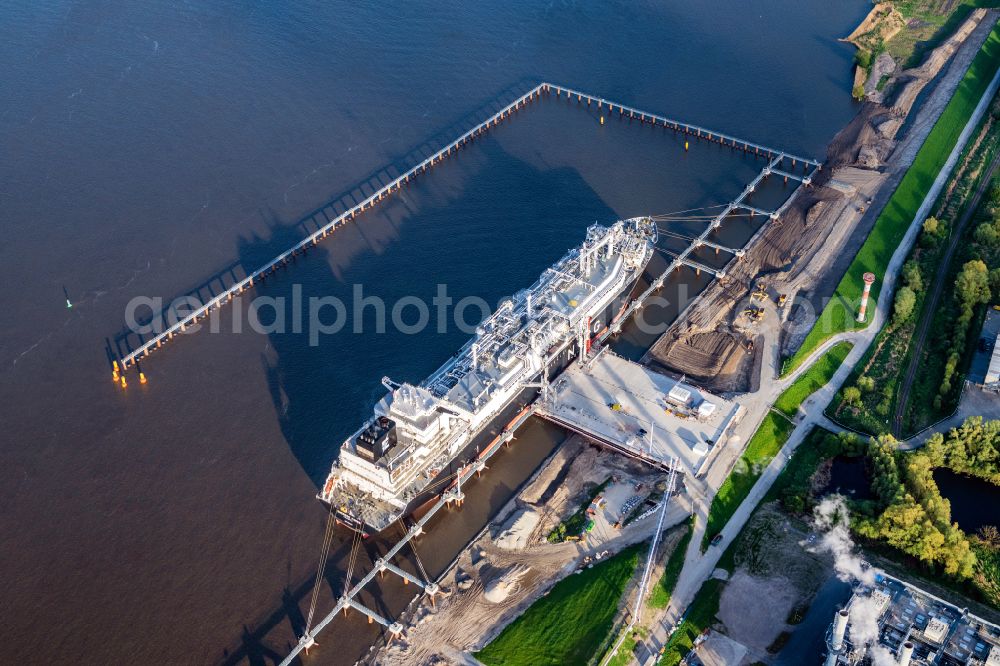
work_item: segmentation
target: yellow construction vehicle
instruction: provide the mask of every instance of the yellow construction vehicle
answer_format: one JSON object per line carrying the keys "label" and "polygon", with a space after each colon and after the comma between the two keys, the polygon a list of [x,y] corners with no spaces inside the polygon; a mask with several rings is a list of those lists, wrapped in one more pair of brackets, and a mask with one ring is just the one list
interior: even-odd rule
{"label": "yellow construction vehicle", "polygon": [[777,306],[780,307],[784,306],[785,303],[787,299],[787,295],[785,294],[779,294],[777,298]]}

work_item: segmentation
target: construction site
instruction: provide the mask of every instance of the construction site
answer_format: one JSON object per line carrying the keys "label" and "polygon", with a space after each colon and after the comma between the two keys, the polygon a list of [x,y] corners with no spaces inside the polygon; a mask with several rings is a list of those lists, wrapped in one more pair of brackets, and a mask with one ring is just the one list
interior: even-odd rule
{"label": "construction site", "polygon": [[979,8],[942,44],[932,51],[919,67],[891,72],[893,85],[884,87],[888,94],[869,97],[854,120],[831,141],[823,170],[784,212],[779,222],[766,227],[758,241],[747,248],[741,260],[730,267],[724,279],[716,280],[645,356],[645,361],[682,373],[700,385],[717,392],[744,392],[758,389],[762,371],[776,370],[781,358],[798,348],[813,323],[823,301],[832,294],[838,279],[868,234],[882,208],[902,178],[994,22],[996,13]]}
{"label": "construction site", "polygon": [[[710,272],[716,278],[636,364],[603,347],[622,327],[615,320],[590,340],[588,332],[579,344],[581,359],[543,388],[531,412],[575,434],[493,520],[437,581],[419,581],[431,603],[418,596],[406,612],[388,627],[389,635],[373,657],[378,664],[473,663],[469,655],[491,643],[507,625],[563,579],[639,542],[654,541],[644,574],[626,590],[619,602],[617,621],[634,623],[643,606],[649,570],[663,567],[664,553],[656,543],[664,528],[682,523],[694,510],[690,495],[664,492],[667,472],[680,472],[702,495],[712,496],[769,406],[752,394],[777,373],[782,355],[798,346],[814,320],[815,304],[833,291],[830,275],[838,275],[859,247],[991,27],[986,11],[976,11],[921,67],[900,73],[891,98],[867,102],[858,117],[832,141],[824,168],[798,178],[801,184],[738,251],[722,247],[734,257],[720,270],[691,259],[712,228],[739,209],[762,213],[745,202],[758,182],[779,170],[781,157],[772,158],[761,174],[681,255],[675,255],[668,271],[685,266]],[[810,557],[784,571],[769,571],[765,562],[751,559],[733,573],[720,603],[719,618],[726,630],[701,636],[691,656],[709,665],[769,660],[779,647],[795,609],[808,602],[831,570],[823,558]],[[664,283],[657,278],[619,315],[621,323]],[[765,594],[776,599],[771,612],[747,615],[744,610]],[[308,646],[328,618],[304,636],[296,651]],[[330,616],[349,605],[367,612],[351,601],[352,589]],[[568,100],[583,104],[584,95],[563,88]],[[621,106],[621,113],[644,121],[647,115]],[[706,484],[697,479],[714,465],[713,479]],[[458,490],[441,500],[462,502]],[[726,144],[727,138],[706,132],[707,138]],[[895,138],[905,123],[909,127],[902,141]],[[605,100],[587,97],[587,104],[605,105]],[[911,118],[918,95],[924,99]],[[422,520],[410,533],[422,533]]]}
{"label": "construction site", "polygon": [[[668,475],[636,461],[573,437],[565,443],[460,556],[441,582],[442,594],[434,605],[415,604],[406,615],[405,638],[390,642],[375,655],[375,664],[475,663],[465,655],[486,645],[509,623],[566,576],[594,564],[634,544],[650,540],[657,523],[657,509],[669,499],[662,525],[664,530],[685,522],[690,511],[690,499],[678,488],[672,498],[663,497]],[[553,542],[560,527],[581,512],[585,518],[582,535],[568,534],[563,541]],[[669,532],[662,542],[663,552],[672,549],[680,536]],[[622,609],[632,605],[637,591],[633,586],[630,596],[622,600]],[[658,568],[651,575],[657,578]]]}

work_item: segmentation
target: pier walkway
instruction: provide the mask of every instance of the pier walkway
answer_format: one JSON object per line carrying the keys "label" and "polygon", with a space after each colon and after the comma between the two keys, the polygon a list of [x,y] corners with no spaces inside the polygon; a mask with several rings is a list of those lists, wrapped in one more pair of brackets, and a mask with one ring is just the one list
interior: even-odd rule
{"label": "pier walkway", "polygon": [[[169,325],[149,337],[140,337],[141,344],[117,359],[115,371],[128,369],[198,322],[278,271],[296,257],[303,254],[365,211],[370,209],[458,151],[542,97],[555,97],[602,110],[607,107],[609,114],[659,126],[702,140],[713,142],[766,159],[767,164],[739,197],[714,222],[697,241],[708,245],[707,237],[713,228],[717,228],[725,216],[737,209],[777,216],[790,202],[794,193],[778,211],[761,211],[746,204],[745,200],[766,177],[773,174],[795,179],[807,186],[820,166],[819,162],[706,128],[648,112],[556,84],[544,82],[532,88],[401,175],[393,179],[365,199],[336,216],[312,233],[256,270],[217,294],[205,303],[183,315],[172,308],[163,319]],[[697,269],[705,267],[695,265],[687,258],[693,248],[687,248],[675,261],[676,266],[687,264]],[[802,175],[792,173],[795,168],[801,168]]]}
{"label": "pier walkway", "polygon": [[[745,250],[726,248],[708,240],[709,236],[722,225],[725,218],[736,211],[743,210],[749,212],[751,216],[759,214],[767,216],[771,220],[777,220],[791,204],[798,193],[799,188],[792,192],[776,210],[768,211],[750,205],[746,202],[756,189],[768,176],[776,173],[786,174],[782,171],[776,171],[775,167],[787,159],[796,163],[804,160],[784,153],[767,150],[768,162],[736,198],[730,202],[684,250],[679,253],[669,253],[674,257],[665,271],[656,279],[652,281],[646,290],[630,304],[617,321],[624,321],[642,306],[643,302],[662,287],[671,271],[685,265],[694,269],[699,273],[703,270],[709,272],[720,279],[725,277],[725,269],[712,268],[694,261],[689,257],[696,249],[702,246],[714,247],[732,253],[736,259],[743,256]],[[803,185],[808,185],[821,167],[819,163],[806,159],[803,163],[807,173],[800,177],[794,176]],[[764,224],[745,245],[750,247],[765,228]]]}

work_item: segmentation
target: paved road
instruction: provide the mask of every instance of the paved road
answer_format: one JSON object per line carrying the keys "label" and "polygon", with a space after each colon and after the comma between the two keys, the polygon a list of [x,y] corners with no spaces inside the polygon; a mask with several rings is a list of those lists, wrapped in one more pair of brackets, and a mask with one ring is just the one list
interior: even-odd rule
{"label": "paved road", "polygon": [[[758,403],[766,400],[768,406],[791,383],[832,347],[843,341],[852,342],[854,346],[831,380],[804,403],[788,441],[763,472],[751,491],[722,530],[723,540],[719,546],[710,547],[703,555],[700,550],[712,497],[721,483],[713,483],[722,470],[710,469],[708,483],[689,483],[688,488],[697,520],[694,533],[685,556],[685,563],[669,604],[646,641],[636,649],[638,661],[644,665],[655,663],[660,648],[665,645],[671,631],[704,582],[711,575],[727,545],[737,536],[756,507],[807,433],[817,424],[829,424],[822,411],[862,357],[887,319],[898,274],[933,204],[949,178],[967,142],[1000,86],[1000,70],[998,70],[967,123],[948,159],[937,176],[887,267],[871,322],[865,329],[837,334],[821,345],[790,376],[762,384],[757,405],[749,410],[756,418],[745,418],[742,427],[752,423],[755,430],[766,412]],[[766,331],[769,345],[777,345],[776,330]],[[761,372],[769,372],[766,365]]]}

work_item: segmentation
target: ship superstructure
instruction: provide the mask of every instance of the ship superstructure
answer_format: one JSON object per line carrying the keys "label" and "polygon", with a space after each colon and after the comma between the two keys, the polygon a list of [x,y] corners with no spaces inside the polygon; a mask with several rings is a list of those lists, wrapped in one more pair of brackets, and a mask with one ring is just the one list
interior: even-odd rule
{"label": "ship superstructure", "polygon": [[380,532],[438,489],[454,461],[528,388],[546,380],[557,360],[589,348],[592,335],[611,323],[626,302],[630,292],[653,253],[657,237],[655,222],[647,218],[634,218],[606,226],[594,225],[587,229],[586,240],[545,271],[534,285],[503,301],[460,352],[419,385],[382,379],[389,392],[375,407],[373,416],[341,446],[340,454],[319,497],[333,506],[342,521],[364,532]]}

